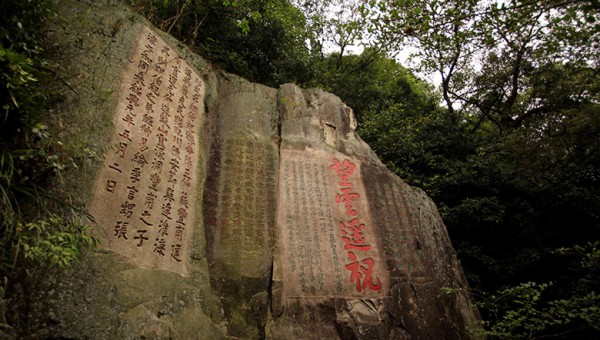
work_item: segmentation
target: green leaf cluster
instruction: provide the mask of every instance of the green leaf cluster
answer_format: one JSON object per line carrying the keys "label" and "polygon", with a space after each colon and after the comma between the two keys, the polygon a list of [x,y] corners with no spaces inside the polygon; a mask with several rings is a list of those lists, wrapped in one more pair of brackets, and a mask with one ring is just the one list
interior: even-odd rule
{"label": "green leaf cluster", "polygon": [[505,339],[572,338],[593,336],[600,328],[600,296],[594,291],[586,291],[579,295],[572,295],[566,298],[558,299],[549,299],[544,297],[552,294],[551,289],[556,286],[553,282],[540,284],[533,282],[528,282],[504,288],[492,293],[484,293],[478,297],[477,304],[481,312],[487,315],[484,329],[473,331],[479,335],[483,335],[490,339]]}
{"label": "green leaf cluster", "polygon": [[[314,65],[319,71],[314,83],[337,94],[354,109],[359,122],[359,133],[390,168],[409,183],[424,188],[438,205],[472,286],[476,291],[486,323],[485,334],[493,338],[593,337],[598,334],[596,308],[599,276],[597,251],[587,249],[586,266],[579,264],[575,251],[591,240],[600,240],[600,187],[598,183],[600,127],[597,68],[586,65],[548,62],[529,69],[513,105],[514,119],[503,121],[501,117],[502,101],[506,101],[506,92],[480,92],[479,106],[469,102],[450,108],[438,105],[447,99],[378,49],[366,49],[362,54],[345,56],[334,53],[326,56]],[[501,88],[511,69],[502,67],[500,59],[496,64],[484,65],[480,89]],[[553,249],[574,249],[564,256],[557,256]],[[503,296],[496,305],[487,305],[492,296]],[[464,84],[472,84],[467,71],[460,80]],[[485,105],[495,105],[498,111],[485,111]],[[531,110],[521,121],[516,115]]]}
{"label": "green leaf cluster", "polygon": [[305,42],[308,37],[305,25],[306,20],[302,12],[287,0],[228,1],[214,0],[163,0],[159,1],[133,0],[133,7],[150,19],[157,26],[181,40],[201,55],[227,71],[240,75],[252,81],[273,86],[286,82],[304,83],[309,80],[312,73],[309,67],[309,53]]}
{"label": "green leaf cluster", "polygon": [[[368,114],[361,128],[364,137],[390,167],[410,183],[424,188],[438,204],[471,284],[482,296],[504,296],[499,306],[481,305],[489,336],[501,338],[593,338],[599,335],[596,309],[600,278],[597,251],[583,246],[600,242],[600,188],[598,179],[600,143],[600,84],[598,59],[600,33],[597,21],[599,7],[597,1],[448,1],[429,0],[425,1],[371,1],[367,11],[373,19],[371,29],[385,50],[413,47],[421,71],[439,76],[443,109],[404,112],[394,106]],[[571,249],[559,257],[554,249]],[[576,259],[580,254],[585,260],[585,266]],[[587,255],[576,253],[584,248]]]}
{"label": "green leaf cluster", "polygon": [[[46,124],[54,96],[46,86],[50,79],[50,70],[43,56],[43,40],[40,32],[46,21],[53,17],[52,2],[45,0],[19,1],[7,0],[0,2],[0,200],[0,276],[4,281],[5,287],[23,273],[39,268],[66,267],[81,257],[81,250],[95,243],[94,239],[88,235],[87,228],[73,221],[82,213],[72,209],[45,188],[48,180],[60,174],[72,160],[64,151],[61,142],[51,139]],[[55,214],[56,211],[64,211],[66,216],[73,216],[69,222]]]}
{"label": "green leaf cluster", "polygon": [[91,227],[77,223],[76,221],[66,221],[60,216],[51,213],[46,219],[24,224],[18,224],[16,232],[16,239],[18,251],[22,251],[24,259],[29,260],[44,268],[51,268],[55,267],[66,268],[76,262],[81,258],[83,249],[96,245],[96,239],[89,233]]}

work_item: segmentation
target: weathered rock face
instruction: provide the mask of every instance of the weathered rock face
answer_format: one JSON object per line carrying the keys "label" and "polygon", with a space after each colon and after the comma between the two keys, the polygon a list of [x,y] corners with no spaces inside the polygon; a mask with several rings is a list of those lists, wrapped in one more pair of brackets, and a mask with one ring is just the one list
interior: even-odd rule
{"label": "weathered rock face", "polygon": [[[217,339],[222,338],[468,339],[467,329],[477,327],[477,316],[467,292],[467,285],[444,226],[432,201],[421,191],[407,185],[389,171],[355,132],[356,124],[352,111],[333,95],[320,90],[305,90],[288,83],[275,90],[219,71],[119,5],[109,1],[91,4],[80,1],[66,1],[58,3],[68,21],[52,37],[60,44],[64,59],[57,60],[57,69],[80,80],[68,86],[59,133],[67,141],[78,141],[103,156],[77,171],[64,189],[80,193],[80,203],[88,206],[96,221],[95,233],[103,243],[71,272],[50,277],[47,288],[34,297],[28,328],[33,337],[103,338],[156,337]],[[87,36],[82,45],[71,44],[75,36]]]}

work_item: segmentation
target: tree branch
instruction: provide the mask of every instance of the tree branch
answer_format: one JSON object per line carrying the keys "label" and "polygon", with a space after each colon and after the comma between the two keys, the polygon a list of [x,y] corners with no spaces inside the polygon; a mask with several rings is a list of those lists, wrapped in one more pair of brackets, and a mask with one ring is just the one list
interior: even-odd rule
{"label": "tree branch", "polygon": [[[174,26],[179,20],[183,14],[187,4],[185,1],[182,6],[181,9],[174,19],[174,20],[166,32],[168,35]],[[182,33],[180,32],[179,32],[177,33]]]}
{"label": "tree branch", "polygon": [[[493,123],[502,131],[503,127],[497,119],[495,119],[491,113],[494,112],[500,114],[500,111],[497,110],[490,106],[485,106],[480,102],[478,100],[474,100],[470,99],[451,91],[448,92],[456,98],[468,104],[473,105],[482,113],[484,117],[488,119]],[[476,130],[482,122],[481,118],[472,132],[475,132]]]}

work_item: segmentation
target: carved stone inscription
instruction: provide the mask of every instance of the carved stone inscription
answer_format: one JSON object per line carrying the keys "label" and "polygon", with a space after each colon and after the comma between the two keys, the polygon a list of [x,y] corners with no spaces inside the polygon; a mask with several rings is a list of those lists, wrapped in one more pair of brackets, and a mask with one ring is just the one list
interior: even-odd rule
{"label": "carved stone inscription", "polygon": [[283,276],[283,294],[285,298],[316,297],[375,297],[387,294],[387,276],[385,272],[385,264],[379,259],[378,240],[373,228],[360,174],[358,162],[326,152],[282,150],[281,157],[279,183],[278,224],[278,247]]}
{"label": "carved stone inscription", "polygon": [[167,270],[183,274],[187,273],[186,260],[193,227],[199,151],[198,132],[203,109],[204,84],[193,69],[184,61],[160,38],[145,26],[139,35],[138,43],[125,72],[117,106],[115,130],[112,141],[114,146],[107,154],[96,185],[95,197],[91,205],[91,211],[102,231],[98,233],[104,246],[141,266]]}
{"label": "carved stone inscription", "polygon": [[223,146],[221,162],[222,166],[219,184],[219,209],[217,209],[217,223],[220,233],[217,240],[221,245],[253,250],[267,246],[273,226],[273,219],[275,208],[275,188],[276,182],[275,165],[276,151],[274,147],[269,147],[264,143],[255,142],[249,139],[227,140]]}
{"label": "carved stone inscription", "polygon": [[415,217],[408,207],[404,191],[405,184],[391,175],[375,167],[367,165],[362,168],[363,177],[369,182],[366,192],[375,223],[383,228],[383,233],[388,236],[381,242],[388,261],[388,266],[393,276],[400,277],[408,276],[425,279],[428,277],[421,254],[416,250],[420,247],[414,229],[417,224]]}

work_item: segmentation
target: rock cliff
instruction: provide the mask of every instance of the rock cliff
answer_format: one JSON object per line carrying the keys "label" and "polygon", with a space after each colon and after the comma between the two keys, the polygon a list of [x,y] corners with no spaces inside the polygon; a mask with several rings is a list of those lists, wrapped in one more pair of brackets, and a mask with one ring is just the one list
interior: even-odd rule
{"label": "rock cliff", "polygon": [[390,172],[355,132],[356,123],[351,109],[332,93],[285,84],[277,89],[255,84],[215,68],[115,1],[58,1],[62,21],[48,32],[56,47],[55,69],[64,81],[64,99],[57,109],[56,133],[68,143],[75,143],[92,155],[84,167],[78,168],[60,189],[77,195],[80,204],[89,208],[100,245],[70,272],[52,276],[32,299],[27,327],[32,337],[89,338],[93,339],[149,337],[187,339],[254,338],[425,339],[469,339],[468,329],[477,327],[478,318],[469,296],[467,284],[443,224],[432,201],[420,189],[412,188]]}

